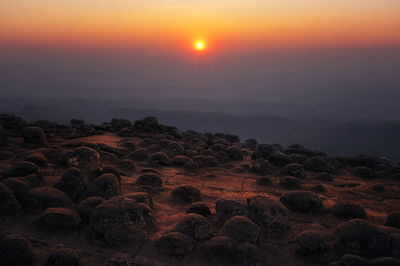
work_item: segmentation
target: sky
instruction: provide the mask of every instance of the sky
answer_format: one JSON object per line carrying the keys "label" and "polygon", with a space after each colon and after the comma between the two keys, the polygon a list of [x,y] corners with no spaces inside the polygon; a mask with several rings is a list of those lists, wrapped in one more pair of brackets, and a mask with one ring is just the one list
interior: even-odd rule
{"label": "sky", "polygon": [[[400,0],[284,0],[280,1],[264,0],[248,0],[244,1],[212,0],[197,1],[187,0],[148,0],[144,1],[126,0],[1,0],[0,6],[0,89],[2,96],[17,97],[59,97],[130,98],[147,97],[252,99],[279,100],[310,100],[315,101],[356,97],[366,97],[373,101],[378,94],[390,98],[400,90],[400,81],[397,73],[400,68]],[[194,43],[201,39],[206,49],[199,51],[194,48]]]}

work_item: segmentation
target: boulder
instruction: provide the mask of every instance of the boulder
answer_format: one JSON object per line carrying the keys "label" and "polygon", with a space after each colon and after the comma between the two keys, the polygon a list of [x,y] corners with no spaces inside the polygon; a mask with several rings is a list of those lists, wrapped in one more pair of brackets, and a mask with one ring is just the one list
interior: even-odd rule
{"label": "boulder", "polygon": [[222,199],[217,200],[215,210],[216,208],[217,217],[218,221],[220,224],[224,224],[229,218],[236,216],[245,216],[247,213],[246,206],[240,202],[236,200],[230,199],[226,199],[222,198]]}
{"label": "boulder", "polygon": [[153,201],[151,195],[145,192],[133,192],[129,193],[123,195],[126,197],[132,199],[139,203],[143,203],[147,205],[151,208],[153,208]]}
{"label": "boulder", "polygon": [[293,191],[295,192],[290,192],[286,193],[280,197],[280,201],[289,209],[293,211],[307,213],[317,212],[321,210],[323,206],[323,204],[320,198],[315,193],[307,191]]}
{"label": "boulder", "polygon": [[0,183],[0,218],[3,218],[17,214],[20,210],[21,207],[12,190],[5,185],[4,183]]}
{"label": "boulder", "polygon": [[266,160],[262,159],[258,159],[254,161],[252,167],[251,166],[251,171],[258,174],[268,174],[272,171],[270,163]]}
{"label": "boulder", "polygon": [[270,162],[275,165],[280,166],[285,166],[291,163],[292,162],[289,156],[284,153],[280,151],[275,151],[270,154],[269,154],[267,158],[269,162]]}
{"label": "boulder", "polygon": [[31,244],[28,240],[21,236],[17,234],[12,234],[4,236],[0,240],[0,260],[1,264],[6,266],[35,265],[35,255]]}
{"label": "boulder", "polygon": [[93,209],[104,201],[105,200],[101,197],[89,197],[81,201],[77,207],[77,210],[81,218],[81,220],[83,225],[87,225],[89,222],[91,214]]}
{"label": "boulder", "polygon": [[107,199],[121,194],[121,190],[120,185],[117,178],[114,174],[108,173],[106,173],[97,178],[97,179],[90,184],[89,184],[87,188],[87,192],[88,196],[98,196]]}
{"label": "boulder", "polygon": [[168,166],[170,163],[169,158],[167,154],[163,152],[156,152],[149,157],[149,161],[151,164],[163,166]]}
{"label": "boulder", "polygon": [[179,232],[184,234],[194,239],[199,240],[205,240],[210,238],[211,234],[211,224],[209,220],[202,216],[197,214],[191,213],[190,214],[186,214],[177,224],[175,224],[171,230],[171,232]]}
{"label": "boulder", "polygon": [[384,256],[389,253],[392,245],[392,240],[390,234],[381,228],[363,219],[354,219],[342,223],[337,226],[335,232],[335,246],[338,252],[342,254],[353,254],[368,258],[375,258]]}
{"label": "boulder", "polygon": [[136,171],[136,167],[134,162],[132,160],[128,159],[122,159],[120,165],[121,173],[126,176],[129,177],[133,176]]}
{"label": "boulder", "polygon": [[91,173],[97,169],[100,168],[100,157],[99,153],[95,150],[91,148],[87,147],[78,147],[80,148],[76,148],[72,159],[73,161],[73,166],[75,166],[81,170],[82,174],[86,175]]}
{"label": "boulder", "polygon": [[340,266],[369,266],[369,261],[359,256],[351,254],[344,254],[340,260]]}
{"label": "boulder", "polygon": [[23,177],[34,174],[38,174],[40,169],[39,168],[38,166],[31,162],[28,162],[24,161],[16,164],[11,168],[3,172],[2,176],[3,178],[16,177]]}
{"label": "boulder", "polygon": [[248,217],[261,228],[264,232],[273,233],[282,233],[287,231],[290,227],[290,212],[283,204],[278,201],[274,199],[263,196],[255,196],[247,199],[248,207]]}
{"label": "boulder", "polygon": [[96,239],[101,240],[110,245],[116,246],[127,245],[132,246],[136,250],[148,237],[148,232],[146,228],[148,227],[144,213],[142,213],[142,209],[136,201],[120,197],[118,197],[104,201],[93,209],[90,219],[89,227],[86,229],[85,234],[88,239]]}
{"label": "boulder", "polygon": [[69,230],[73,229],[78,226],[81,221],[79,214],[75,210],[67,208],[48,208],[34,220],[34,225],[43,230]]}
{"label": "boulder", "polygon": [[377,176],[370,168],[361,166],[359,167],[354,168],[353,173],[354,176],[366,179],[372,179],[377,177]]}
{"label": "boulder", "polygon": [[201,215],[205,217],[209,217],[211,215],[211,211],[209,207],[208,207],[206,203],[202,202],[194,202],[196,203],[192,203],[190,207],[186,210],[186,213],[193,213]]}
{"label": "boulder", "polygon": [[46,140],[46,136],[42,128],[38,127],[25,127],[22,132],[23,137],[24,141],[24,145],[29,148],[35,148],[44,147],[48,145]]}
{"label": "boulder", "polygon": [[159,251],[163,254],[170,257],[181,257],[186,255],[193,251],[194,247],[194,240],[188,236],[182,233],[176,232],[171,232],[166,234],[165,234],[156,240],[156,246]]}
{"label": "boulder", "polygon": [[62,191],[70,197],[70,198],[76,202],[79,202],[85,195],[87,183],[86,179],[82,176],[79,169],[75,168],[70,168],[54,186],[56,188]]}
{"label": "boulder", "polygon": [[74,250],[67,248],[60,248],[62,249],[58,250],[50,255],[43,264],[43,266],[79,266],[81,265],[77,254]]}
{"label": "boulder", "polygon": [[304,161],[303,165],[304,169],[313,172],[320,172],[335,173],[337,172],[337,168],[335,160],[330,158],[326,157],[315,156],[310,158],[305,161]]}
{"label": "boulder", "polygon": [[38,213],[43,211],[48,208],[52,207],[55,208],[61,207],[72,208],[73,204],[72,200],[63,192],[55,188],[49,187],[38,187],[30,189],[24,204],[30,212],[34,213]]}
{"label": "boulder", "polygon": [[230,237],[226,236],[217,236],[200,244],[196,249],[197,255],[199,259],[207,261],[209,263],[218,263],[222,265],[228,265],[228,263],[234,263],[237,252],[237,248],[238,244],[235,240]]}
{"label": "boulder", "polygon": [[394,212],[389,212],[386,219],[386,225],[392,227],[400,229],[400,211],[392,211]]}
{"label": "boulder", "polygon": [[260,231],[259,227],[249,219],[245,217],[241,216],[235,216],[227,220],[219,232],[219,235],[229,236],[237,241],[242,242],[246,242],[254,244],[258,242]]}
{"label": "boulder", "polygon": [[343,202],[345,203],[339,203],[328,209],[328,212],[334,215],[345,219],[349,219],[360,218],[367,219],[367,215],[363,207],[355,203],[347,202]]}
{"label": "boulder", "polygon": [[199,189],[191,185],[182,185],[180,186],[179,186],[172,191],[172,196],[173,196],[180,199],[191,202],[201,201],[202,197],[201,198],[201,193]]}
{"label": "boulder", "polygon": [[281,177],[279,184],[280,187],[287,189],[299,189],[301,186],[301,184],[298,178],[291,176],[283,176],[285,177]]}
{"label": "boulder", "polygon": [[142,148],[138,148],[140,149],[137,149],[132,153],[131,158],[133,161],[145,161],[147,160],[149,156],[147,150]]}
{"label": "boulder", "polygon": [[301,255],[307,257],[311,256],[317,253],[323,253],[329,250],[329,245],[327,241],[317,232],[313,231],[303,231],[296,236],[296,241],[299,247],[298,246],[297,252]]}
{"label": "boulder", "polygon": [[291,163],[289,164],[288,164],[282,169],[280,174],[283,176],[293,176],[299,178],[304,178],[305,176],[305,174],[304,169],[302,165],[298,163]]}
{"label": "boulder", "polygon": [[197,155],[192,158],[194,162],[195,163],[200,167],[213,167],[218,166],[218,161],[215,156],[211,155]]}
{"label": "boulder", "polygon": [[8,146],[9,141],[8,138],[7,133],[6,135],[5,131],[0,128],[0,147],[4,147]]}
{"label": "boulder", "polygon": [[382,258],[377,258],[370,261],[369,264],[371,266],[400,266],[400,260],[392,257],[380,257]]}
{"label": "boulder", "polygon": [[[8,178],[2,181],[7,187],[11,189],[15,197],[18,201],[19,203],[23,204],[25,201],[28,194],[29,190],[28,184],[22,180],[18,178]],[[3,201],[6,202],[6,201],[7,200]]]}
{"label": "boulder", "polygon": [[160,187],[162,186],[163,182],[159,174],[153,173],[145,173],[138,177],[135,183],[136,185],[141,186]]}

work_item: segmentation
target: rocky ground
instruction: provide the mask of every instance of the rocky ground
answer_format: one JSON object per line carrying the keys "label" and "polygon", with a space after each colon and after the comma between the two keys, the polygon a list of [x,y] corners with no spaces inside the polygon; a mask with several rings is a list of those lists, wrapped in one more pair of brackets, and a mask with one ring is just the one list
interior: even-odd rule
{"label": "rocky ground", "polygon": [[39,121],[29,124],[14,115],[0,115],[0,265],[222,265],[400,265],[400,166],[381,158],[365,155],[329,157],[323,153],[295,145],[284,148],[279,145],[260,144],[252,138],[241,143],[237,136],[220,133],[179,132],[176,128],[159,124],[155,118],[149,117],[134,122],[118,119],[99,125],[91,125],[79,120],[72,120],[70,125],[61,125],[48,121]]}

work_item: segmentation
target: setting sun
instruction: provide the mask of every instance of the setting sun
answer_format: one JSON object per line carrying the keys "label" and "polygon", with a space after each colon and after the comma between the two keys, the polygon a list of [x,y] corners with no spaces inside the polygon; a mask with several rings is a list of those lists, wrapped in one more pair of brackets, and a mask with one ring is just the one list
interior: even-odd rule
{"label": "setting sun", "polygon": [[205,46],[204,42],[200,41],[196,41],[194,47],[195,45],[195,49],[201,51],[199,50],[203,50],[205,47]]}

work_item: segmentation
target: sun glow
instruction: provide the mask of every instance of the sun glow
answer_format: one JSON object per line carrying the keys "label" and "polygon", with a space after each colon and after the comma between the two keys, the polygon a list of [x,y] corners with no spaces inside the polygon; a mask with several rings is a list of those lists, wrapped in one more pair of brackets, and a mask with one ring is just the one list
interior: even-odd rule
{"label": "sun glow", "polygon": [[202,41],[196,41],[194,44],[194,48],[199,51],[203,50],[204,48],[205,50],[205,43]]}

